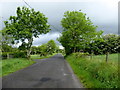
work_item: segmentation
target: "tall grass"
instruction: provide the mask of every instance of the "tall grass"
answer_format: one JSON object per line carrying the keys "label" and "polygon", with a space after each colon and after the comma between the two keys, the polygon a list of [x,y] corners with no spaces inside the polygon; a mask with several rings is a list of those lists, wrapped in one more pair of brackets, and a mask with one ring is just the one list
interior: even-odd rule
{"label": "tall grass", "polygon": [[[76,59],[75,54],[73,54],[66,57],[67,60],[70,64],[74,72],[78,77],[82,83],[83,83],[85,87],[90,88],[117,88],[118,86],[118,66],[116,62],[117,60],[115,60],[117,57],[116,58],[117,54],[114,54],[110,55],[109,59],[111,59],[109,63],[109,60],[108,63],[105,62],[104,57],[106,56],[102,55],[104,56],[94,56],[92,60],[88,57],[81,57],[77,58]],[[115,64],[116,63],[116,66]]]}
{"label": "tall grass", "polygon": [[[0,73],[0,77],[3,76],[5,76],[16,71],[26,67],[36,62],[29,60],[28,60],[24,58],[10,58],[12,59],[0,60],[0,61],[2,64],[2,72]],[[1,73],[2,73],[2,74],[1,75]]]}

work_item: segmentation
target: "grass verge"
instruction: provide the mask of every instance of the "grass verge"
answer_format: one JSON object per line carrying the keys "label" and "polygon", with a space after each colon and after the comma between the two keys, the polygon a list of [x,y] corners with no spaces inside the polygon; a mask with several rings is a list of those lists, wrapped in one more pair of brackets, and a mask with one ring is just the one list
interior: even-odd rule
{"label": "grass verge", "polygon": [[[66,58],[72,68],[74,72],[78,77],[82,83],[83,83],[84,87],[89,88],[117,88],[118,86],[118,65],[115,65],[115,63],[111,63],[111,61],[115,62],[118,60],[113,60],[117,57],[112,57],[110,62],[106,63],[105,60],[101,60],[104,56],[105,55],[101,56],[95,56],[97,57],[93,56],[95,57],[91,60],[89,57],[83,57],[77,58],[76,59],[75,54],[72,54],[66,57]],[[115,55],[110,55],[110,57],[113,56]]]}
{"label": "grass verge", "polygon": [[10,59],[0,60],[0,63],[2,63],[2,72],[0,72],[0,77],[5,76],[9,74],[19,70],[23,68],[27,67],[33,64],[34,62],[35,64],[35,61],[24,59],[26,58],[12,58]]}

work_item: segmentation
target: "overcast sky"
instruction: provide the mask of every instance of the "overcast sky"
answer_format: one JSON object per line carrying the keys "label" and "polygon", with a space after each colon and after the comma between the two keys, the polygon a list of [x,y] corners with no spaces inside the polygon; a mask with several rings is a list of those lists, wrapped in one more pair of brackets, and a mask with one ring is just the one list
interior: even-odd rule
{"label": "overcast sky", "polygon": [[[48,41],[52,39],[55,40],[58,45],[60,45],[60,43],[55,39],[59,37],[61,30],[62,32],[62,26],[61,28],[60,22],[63,17],[65,11],[70,11],[77,10],[77,11],[81,9],[83,13],[86,13],[87,15],[91,20],[94,24],[98,26],[98,29],[96,30],[103,30],[104,32],[104,34],[111,33],[117,34],[118,32],[118,1],[120,0],[25,0],[29,5],[37,11],[39,11],[45,14],[46,17],[48,17],[48,22],[52,25],[51,27],[52,31],[49,33],[44,35],[40,35],[39,38],[34,39],[33,45],[36,46],[40,45],[47,42]],[[12,16],[16,14],[16,9],[19,5],[20,7],[24,6],[29,7],[22,1],[24,0],[1,0],[0,3],[0,21],[4,21],[7,20],[12,14]],[[0,23],[0,28],[1,30],[3,26],[4,28],[4,24],[2,23]],[[1,18],[2,17],[4,18]]]}

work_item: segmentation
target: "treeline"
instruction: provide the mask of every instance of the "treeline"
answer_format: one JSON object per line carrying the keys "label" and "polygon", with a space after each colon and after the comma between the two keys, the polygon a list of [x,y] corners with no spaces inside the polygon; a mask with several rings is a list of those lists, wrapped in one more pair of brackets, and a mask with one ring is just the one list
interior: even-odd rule
{"label": "treeline", "polygon": [[87,53],[86,52],[90,54],[90,55],[95,54],[95,55],[102,54],[106,54],[106,62],[108,59],[108,54],[111,53],[116,53],[120,52],[119,49],[120,51],[120,37],[119,35],[111,34],[103,35],[103,31],[102,30],[98,31],[97,32],[97,28],[98,26],[93,25],[93,24],[88,16],[87,18],[86,15],[86,14],[81,12],[81,10],[79,11],[68,11],[64,13],[64,18],[61,20],[61,24],[63,28],[63,31],[61,37],[59,38],[58,39],[65,49],[66,55],[69,55],[76,52],[83,52]]}
{"label": "treeline", "polygon": [[31,49],[31,53],[32,55],[37,54],[41,55],[39,56],[43,56],[52,55],[54,53],[60,53],[65,54],[65,53],[64,49],[60,49],[59,46],[57,46],[55,42],[53,41],[55,40],[51,40],[46,43],[36,47],[37,46],[32,46]]}
{"label": "treeline", "polygon": [[84,50],[85,52],[89,52],[90,54],[94,53],[92,54],[98,55],[105,54],[110,53],[108,54],[116,53],[120,53],[120,36],[115,34],[105,34],[107,35],[102,35],[101,39],[95,40],[92,42],[88,44],[88,45]]}
{"label": "treeline", "polygon": [[[53,41],[55,40],[51,40],[46,43],[39,46],[32,46],[30,51],[32,52],[29,54],[33,55],[37,54],[41,56],[53,55],[51,54],[55,53],[60,53],[65,54],[65,53],[64,49],[60,49],[59,46],[57,46],[55,42]],[[21,46],[17,48],[13,47],[12,46],[7,44],[4,42],[2,42],[2,50],[1,48],[2,52],[2,59],[11,58],[21,58],[19,57],[24,58],[28,57],[26,56],[27,52],[25,51],[23,47],[21,47]]]}

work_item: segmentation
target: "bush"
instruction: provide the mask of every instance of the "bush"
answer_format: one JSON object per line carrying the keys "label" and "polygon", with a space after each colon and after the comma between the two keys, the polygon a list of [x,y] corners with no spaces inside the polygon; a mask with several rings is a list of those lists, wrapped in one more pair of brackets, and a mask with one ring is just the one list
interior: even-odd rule
{"label": "bush", "polygon": [[20,52],[14,52],[14,53],[13,57],[16,58],[26,58],[27,53],[22,51],[18,51]]}
{"label": "bush", "polygon": [[7,53],[9,52],[2,52],[2,58],[7,58]]}
{"label": "bush", "polygon": [[8,54],[10,59],[12,56],[13,58],[13,52],[2,52],[2,59],[7,59]]}
{"label": "bush", "polygon": [[7,59],[8,54],[9,56],[9,58],[26,58],[26,52],[20,51],[16,51],[18,52],[2,52],[2,59]]}
{"label": "bush", "polygon": [[89,53],[85,52],[87,53],[77,52],[72,54],[75,55],[76,58],[84,57],[89,55]]}

